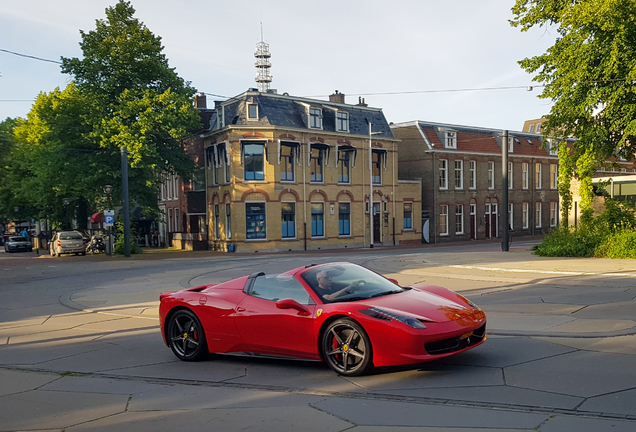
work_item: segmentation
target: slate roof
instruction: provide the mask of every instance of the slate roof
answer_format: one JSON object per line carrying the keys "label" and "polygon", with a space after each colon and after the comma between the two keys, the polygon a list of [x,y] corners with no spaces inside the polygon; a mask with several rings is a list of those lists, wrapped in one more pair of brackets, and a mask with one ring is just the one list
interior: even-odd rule
{"label": "slate roof", "polygon": [[[368,120],[372,123],[373,138],[395,138],[381,109],[354,105],[335,103],[327,101],[290,96],[271,93],[261,93],[257,91],[248,91],[220,104],[224,108],[225,126],[235,125],[250,126],[275,126],[283,128],[305,129],[319,133],[323,131],[344,134],[369,136]],[[309,107],[322,109],[322,129],[309,128],[308,121],[308,111]],[[338,111],[349,113],[349,132],[336,131],[336,115]],[[247,103],[257,103],[259,121],[247,120]],[[210,122],[210,130],[216,130],[220,128],[216,112]]]}

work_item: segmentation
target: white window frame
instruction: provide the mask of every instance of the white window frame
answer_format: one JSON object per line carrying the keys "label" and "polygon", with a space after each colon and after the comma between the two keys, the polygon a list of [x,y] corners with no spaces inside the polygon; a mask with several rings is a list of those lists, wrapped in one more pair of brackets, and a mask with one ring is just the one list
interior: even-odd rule
{"label": "white window frame", "polygon": [[514,174],[513,170],[514,166],[513,162],[508,162],[508,188],[509,190],[513,190],[514,188],[513,176]]}
{"label": "white window frame", "polygon": [[445,131],[445,140],[444,142],[445,148],[450,149],[456,149],[457,147],[457,132],[455,131]]}
{"label": "white window frame", "polygon": [[524,190],[528,190],[529,188],[529,163],[525,162],[523,163],[522,164],[522,189]]}
{"label": "white window frame", "polygon": [[556,164],[550,164],[550,189],[554,190],[558,188],[558,165]]}
{"label": "white window frame", "polygon": [[550,201],[550,227],[556,227],[558,223],[558,202],[554,201]]}
{"label": "white window frame", "polygon": [[548,139],[547,141],[547,145],[548,149],[550,155],[554,156],[558,156],[558,146],[552,139]]}
{"label": "white window frame", "polygon": [[514,144],[515,138],[511,136],[508,139],[508,153],[514,153]]}
{"label": "white window frame", "polygon": [[[257,121],[259,118],[259,108],[257,103],[247,103],[247,117],[248,121]],[[255,116],[251,116],[250,113],[250,108],[251,108],[254,107],[255,109]]]}
{"label": "white window frame", "polygon": [[[440,231],[439,235],[442,236],[447,236],[449,235],[448,216],[448,205],[440,205],[440,217],[439,221]],[[442,226],[445,226],[445,230],[443,232],[442,230]],[[444,224],[442,224],[442,220],[444,220]]]}
{"label": "white window frame", "polygon": [[[455,160],[454,163],[454,169],[455,177],[454,175],[455,189],[457,190],[461,190],[464,188],[463,185],[463,160]],[[459,173],[459,178],[458,176]]]}
{"label": "white window frame", "polygon": [[534,133],[534,129],[535,125],[533,124],[531,124],[529,129],[529,133]]}
{"label": "white window frame", "polygon": [[527,202],[523,202],[522,205],[522,229],[528,229],[529,227],[529,203]]}
{"label": "white window frame", "polygon": [[476,170],[477,164],[475,160],[471,160],[470,162],[469,160],[469,188],[472,189],[476,189],[476,182],[477,184],[476,178],[477,180],[476,174]]}
{"label": "white window frame", "polygon": [[179,197],[179,179],[177,175],[173,175],[174,197],[174,198],[176,201]]}
{"label": "white window frame", "polygon": [[508,206],[508,214],[509,230],[512,231],[513,231],[514,227],[513,219],[514,213],[514,205],[513,203],[509,203]]}
{"label": "white window frame", "polygon": [[448,190],[448,160],[444,159],[440,159],[438,162],[439,170],[439,179],[438,181],[440,190]]}
{"label": "white window frame", "polygon": [[308,125],[310,129],[318,129],[322,130],[323,126],[322,119],[322,108],[309,107],[308,116]]}
{"label": "white window frame", "polygon": [[[339,132],[349,132],[349,113],[347,112],[341,111],[337,111],[336,114],[336,130]],[[345,126],[344,128],[340,128],[341,124],[344,124]]]}
{"label": "white window frame", "polygon": [[493,161],[488,161],[488,189],[493,190],[491,189],[495,189],[495,162]]}
{"label": "white window frame", "polygon": [[464,234],[464,219],[463,204],[456,204],[455,207],[455,233],[456,235],[460,235]]}
{"label": "white window frame", "polygon": [[536,163],[535,166],[535,189],[538,190],[542,189],[542,164],[540,163]]}
{"label": "white window frame", "polygon": [[229,203],[225,203],[225,221],[226,219],[225,229],[226,239],[229,239],[228,240],[232,238],[231,223],[231,204]]}
{"label": "white window frame", "polygon": [[535,204],[535,227],[538,228],[542,228],[542,202],[538,201]]}

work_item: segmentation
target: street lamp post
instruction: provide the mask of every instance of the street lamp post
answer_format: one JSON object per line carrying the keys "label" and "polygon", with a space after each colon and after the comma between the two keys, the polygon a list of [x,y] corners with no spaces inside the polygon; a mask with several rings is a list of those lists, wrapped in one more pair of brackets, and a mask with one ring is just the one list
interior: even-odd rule
{"label": "street lamp post", "polygon": [[70,200],[69,198],[63,198],[64,212],[64,224],[66,228],[64,229],[70,229],[70,224],[68,220],[68,207]]}

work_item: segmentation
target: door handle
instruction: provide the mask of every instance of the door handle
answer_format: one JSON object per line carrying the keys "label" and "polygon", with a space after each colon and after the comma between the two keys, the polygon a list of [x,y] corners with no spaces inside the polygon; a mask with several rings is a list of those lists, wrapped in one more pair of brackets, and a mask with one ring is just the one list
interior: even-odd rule
{"label": "door handle", "polygon": [[241,307],[237,307],[236,310],[237,312],[241,312],[245,311],[245,308]]}

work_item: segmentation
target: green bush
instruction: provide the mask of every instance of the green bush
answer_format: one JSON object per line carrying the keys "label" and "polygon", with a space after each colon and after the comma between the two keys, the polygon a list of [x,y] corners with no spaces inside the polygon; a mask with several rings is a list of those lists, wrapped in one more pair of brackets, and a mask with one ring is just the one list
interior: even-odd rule
{"label": "green bush", "polygon": [[548,257],[591,257],[595,255],[596,247],[605,239],[601,234],[588,230],[564,227],[558,227],[545,237],[542,243],[533,247],[533,251],[536,255]]}
{"label": "green bush", "polygon": [[[114,245],[114,253],[117,254],[123,255],[125,251],[124,250],[124,237],[122,234],[117,240]],[[133,254],[138,254],[142,253],[142,251],[136,243],[137,242],[131,241],[130,244],[130,253]]]}
{"label": "green bush", "polygon": [[595,252],[595,256],[600,257],[624,259],[636,259],[636,230],[623,230],[607,237],[597,248]]}

